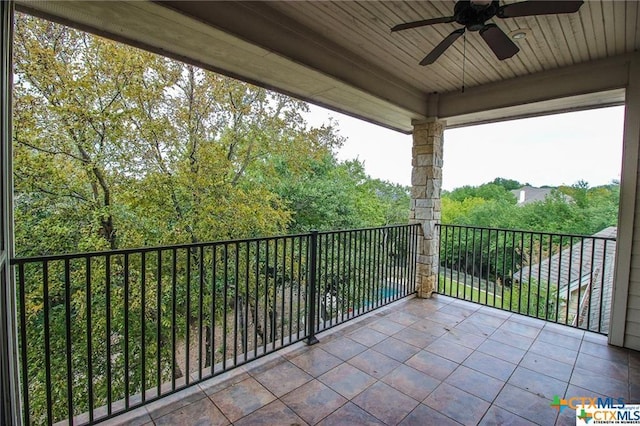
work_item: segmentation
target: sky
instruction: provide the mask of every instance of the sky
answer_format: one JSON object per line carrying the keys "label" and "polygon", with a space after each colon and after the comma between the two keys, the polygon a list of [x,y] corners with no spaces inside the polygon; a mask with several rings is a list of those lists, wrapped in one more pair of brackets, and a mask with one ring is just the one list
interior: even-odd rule
{"label": "sky", "polygon": [[[497,177],[513,179],[536,186],[572,185],[579,180],[587,181],[592,186],[604,185],[620,178],[624,108],[620,106],[594,110],[568,113],[445,130],[444,141],[443,189],[449,190],[466,185],[478,185],[491,181]],[[328,121],[331,116],[338,123],[339,133],[348,139],[337,155],[340,160],[358,159],[364,163],[366,172],[372,177],[410,186],[411,182],[411,136],[394,131],[313,105],[307,119],[311,124],[316,126]]]}

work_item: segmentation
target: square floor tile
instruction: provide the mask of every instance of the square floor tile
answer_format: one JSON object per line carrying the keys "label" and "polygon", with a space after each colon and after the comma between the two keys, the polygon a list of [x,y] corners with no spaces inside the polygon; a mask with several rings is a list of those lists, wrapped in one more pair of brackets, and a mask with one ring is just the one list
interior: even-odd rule
{"label": "square floor tile", "polygon": [[504,330],[500,328],[493,333],[489,338],[489,342],[492,341],[496,341],[525,351],[528,350],[534,341],[534,339],[516,334],[509,331]]}
{"label": "square floor tile", "polygon": [[406,365],[402,364],[381,379],[385,383],[413,398],[420,401],[427,397],[440,383],[440,381],[424,373],[410,367]]}
{"label": "square floor tile", "polygon": [[582,342],[580,339],[551,331],[543,329],[540,333],[537,339],[538,340],[553,344],[569,349],[577,351],[580,349]]}
{"label": "square floor tile", "polygon": [[494,314],[490,314],[483,310],[479,310],[474,313],[469,317],[468,316],[467,321],[481,325],[494,328],[494,329],[499,327],[505,322],[508,317],[501,317]]}
{"label": "square floor tile", "polygon": [[416,322],[421,320],[421,318],[412,314],[404,312],[393,312],[385,317],[390,320],[402,325],[408,326]]}
{"label": "square floor tile", "polygon": [[459,366],[445,381],[445,382],[471,394],[490,402],[496,397],[504,385],[505,382],[489,376],[464,366]]}
{"label": "square floor tile", "polygon": [[473,322],[468,318],[462,322],[457,325],[451,330],[458,330],[486,338],[495,332],[496,328]]}
{"label": "square floor tile", "polygon": [[466,319],[466,316],[459,314],[449,314],[439,310],[432,313],[427,317],[430,321],[434,322],[439,323],[444,327],[450,328],[454,327],[461,322]]}
{"label": "square floor tile", "polygon": [[430,376],[440,380],[443,380],[457,368],[459,364],[426,351],[421,351],[405,362],[405,364],[425,373]]}
{"label": "square floor tile", "polygon": [[211,399],[216,405],[232,423],[273,401],[276,398],[258,382],[254,378],[249,378],[226,389],[218,392],[210,396]]}
{"label": "square floor tile", "polygon": [[473,352],[463,363],[463,365],[502,381],[506,381],[511,375],[516,368],[516,364],[505,361],[480,352]]}
{"label": "square floor tile", "polygon": [[400,424],[402,426],[423,426],[427,425],[448,426],[456,426],[461,424],[454,420],[423,404],[419,404],[413,411],[406,416]]}
{"label": "square floor tile", "polygon": [[206,397],[206,394],[197,387],[194,386],[164,397],[147,405],[147,410],[152,419],[156,419],[176,410]]}
{"label": "square floor tile", "polygon": [[[534,426],[537,424],[527,420],[500,407],[493,405],[487,412],[480,423],[481,426],[492,426],[496,425],[513,426]],[[574,423],[575,425],[575,418]]]}
{"label": "square floor tile", "polygon": [[203,426],[214,425],[219,425],[221,426],[231,424],[228,420],[209,398],[204,398],[200,400],[180,408],[155,420],[155,425],[178,425],[195,424]]}
{"label": "square floor tile", "polygon": [[507,383],[494,402],[495,405],[537,424],[546,425],[553,425],[558,412],[550,407],[550,399],[539,396]]}
{"label": "square floor tile", "polygon": [[495,358],[503,360],[517,365],[521,360],[526,352],[526,350],[520,349],[510,345],[491,339],[491,338],[478,347],[477,351],[490,355]]}
{"label": "square floor tile", "polygon": [[547,357],[567,364],[573,365],[579,352],[572,350],[556,345],[538,340],[534,342],[529,350],[533,352]]}
{"label": "square floor tile", "polygon": [[477,307],[463,306],[459,305],[454,302],[454,303],[448,305],[437,310],[440,311],[439,312],[455,316],[460,318],[465,319],[470,316],[478,309]]}
{"label": "square floor tile", "polygon": [[550,400],[552,400],[555,395],[561,395],[565,393],[568,383],[539,373],[520,366],[518,366],[508,381],[508,383],[535,394]]}
{"label": "square floor tile", "polygon": [[563,363],[529,351],[525,356],[519,365],[542,374],[567,382],[569,381],[573,367],[572,365]]}
{"label": "square floor tile", "polygon": [[404,342],[420,348],[422,349],[437,339],[438,337],[432,335],[424,332],[419,331],[410,327],[408,327],[393,335],[393,337]]}
{"label": "square floor tile", "polygon": [[628,350],[608,345],[603,345],[586,341],[583,341],[580,351],[581,354],[586,354],[607,360],[627,365],[629,359]]}
{"label": "square floor tile", "polygon": [[465,425],[477,425],[489,407],[489,403],[479,398],[450,385],[446,383],[442,383],[422,402],[426,405],[437,411]]}
{"label": "square floor tile", "polygon": [[540,332],[541,328],[532,325],[528,325],[520,323],[513,321],[507,321],[498,329],[513,333],[522,336],[535,339]]}
{"label": "square floor tile", "polygon": [[425,350],[455,362],[460,363],[464,361],[474,350],[453,342],[444,338],[440,338],[426,347]]}
{"label": "square floor tile", "polygon": [[250,375],[242,368],[235,369],[221,375],[205,381],[199,384],[199,387],[204,391],[206,395],[211,395],[221,390],[225,389],[250,377]]}
{"label": "square floor tile", "polygon": [[366,346],[370,347],[374,345],[387,338],[388,335],[375,330],[368,327],[364,327],[346,336],[351,339]]}
{"label": "square floor tile", "polygon": [[391,337],[389,337],[371,348],[398,361],[403,362],[420,351],[420,348]]}
{"label": "square floor tile", "polygon": [[439,337],[446,333],[447,329],[455,326],[455,324],[451,324],[449,327],[441,323],[436,322],[429,319],[422,319],[422,320],[411,325],[408,327],[435,337]]}
{"label": "square floor tile", "polygon": [[372,376],[379,379],[400,365],[401,363],[387,356],[370,349],[350,359],[348,363],[354,366]]}
{"label": "square floor tile", "polygon": [[585,333],[584,331],[575,328],[562,325],[550,322],[543,322],[544,330],[555,332],[561,334],[579,339],[582,339]]}
{"label": "square floor tile", "polygon": [[382,382],[378,382],[368,388],[351,401],[380,420],[387,424],[397,424],[418,405],[419,402],[411,398]]}
{"label": "square floor tile", "polygon": [[368,327],[375,330],[388,335],[392,335],[406,327],[386,318],[382,318],[370,324]]}
{"label": "square floor tile", "polygon": [[523,315],[514,313],[511,317],[510,321],[532,326],[538,328],[543,329],[548,322],[544,320]]}
{"label": "square floor tile", "polygon": [[276,400],[234,423],[235,426],[247,426],[262,425],[266,426],[277,425],[302,425],[307,423],[298,416],[292,410],[279,400]]}
{"label": "square floor tile", "polygon": [[326,343],[321,343],[320,348],[343,360],[347,360],[367,349],[367,346],[358,343],[347,337],[338,337],[340,338],[333,339]]}
{"label": "square floor tile", "polygon": [[336,392],[317,380],[313,380],[281,398],[282,403],[283,402],[305,421],[310,424],[315,424],[345,404],[347,400]]}
{"label": "square floor tile", "polygon": [[329,371],[318,377],[320,381],[346,398],[351,399],[361,392],[369,386],[376,382],[375,378],[367,374],[355,367],[347,363],[343,363]]}
{"label": "square floor tile", "polygon": [[592,332],[589,332],[585,331],[584,334],[583,340],[589,342],[598,344],[603,345],[608,345],[608,336]]}
{"label": "square floor tile", "polygon": [[590,369],[584,369],[579,367],[575,367],[570,380],[570,384],[595,392],[601,396],[607,396],[615,398],[621,397],[628,401],[628,381],[621,381],[603,377],[599,371]]}
{"label": "square floor tile", "polygon": [[277,397],[279,397],[313,379],[312,377],[290,362],[287,361],[273,366],[272,368],[254,376],[261,384]]}
{"label": "square floor tile", "polygon": [[320,375],[340,364],[342,361],[338,358],[325,351],[319,347],[315,347],[291,359],[290,361],[305,372],[315,377]]}
{"label": "square floor tile", "polygon": [[603,376],[622,381],[627,381],[629,377],[629,368],[627,363],[621,363],[601,358],[580,352],[576,361],[576,367],[595,370],[600,372]]}
{"label": "square floor tile", "polygon": [[485,341],[486,341],[486,337],[471,333],[466,332],[457,328],[453,328],[443,335],[440,339],[449,341],[471,349],[475,349],[479,346]]}
{"label": "square floor tile", "polygon": [[318,423],[319,426],[334,426],[357,425],[369,425],[373,426],[384,425],[382,422],[356,405],[350,402],[349,402]]}

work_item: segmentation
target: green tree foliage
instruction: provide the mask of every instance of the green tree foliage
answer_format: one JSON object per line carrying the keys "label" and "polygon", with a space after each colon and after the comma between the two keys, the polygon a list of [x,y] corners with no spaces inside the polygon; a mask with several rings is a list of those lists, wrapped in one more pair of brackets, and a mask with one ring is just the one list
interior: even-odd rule
{"label": "green tree foliage", "polygon": [[507,190],[511,191],[512,190],[518,189],[524,186],[530,186],[528,183],[524,184],[512,179],[508,179],[499,177],[496,177],[491,183],[502,187]]}
{"label": "green tree foliage", "polygon": [[[311,129],[302,116],[309,108],[304,102],[36,18],[16,14],[14,149],[16,255],[21,257],[254,237],[306,230],[372,226],[408,221],[408,189],[368,178],[360,161],[338,162],[333,153],[344,141],[333,123]],[[217,250],[186,249],[97,257],[92,260],[35,264],[24,269],[25,318],[28,347],[28,384],[32,421],[46,423],[45,357],[50,355],[53,422],[66,418],[67,360],[73,370],[74,413],[87,411],[88,360],[93,362],[94,407],[105,404],[109,386],[114,400],[124,398],[125,352],[131,365],[146,365],[129,372],[131,394],[148,388],[156,374],[163,381],[182,376],[187,372],[154,365],[156,357],[167,360],[175,354],[169,331],[176,327],[179,341],[189,341],[185,332],[195,325],[188,304],[201,298],[206,306],[201,321],[218,324],[230,303],[219,302],[227,299],[270,318],[271,331],[263,330],[262,339],[274,340],[276,292],[293,291],[293,278],[271,276],[265,265],[282,258],[303,277],[305,273],[291,244],[286,254],[283,247],[221,246]],[[248,281],[272,284],[250,290],[242,286]],[[50,350],[45,352],[45,329],[49,330]],[[131,318],[146,320],[145,329]],[[69,337],[64,321],[72,323]],[[246,277],[227,273],[242,270]],[[215,352],[221,360],[229,354]],[[90,341],[93,352],[86,353]]]}
{"label": "green tree foliage", "polygon": [[310,160],[308,166],[300,172],[294,172],[284,164],[279,167],[280,177],[274,180],[274,190],[290,207],[293,213],[290,231],[295,233],[308,231],[314,229],[321,230],[342,229],[405,223],[408,221],[409,197],[408,189],[399,185],[393,185],[383,181],[367,178],[363,164],[357,160],[344,162],[339,164],[333,156],[327,155],[318,160]]}
{"label": "green tree foliage", "polygon": [[[609,226],[614,226],[617,222],[619,198],[619,185],[614,183],[589,189],[587,182],[581,181],[571,186],[565,186],[555,189],[542,201],[517,206],[515,196],[501,184],[507,180],[500,178],[491,183],[475,187],[467,186],[443,193],[442,200],[442,223],[475,226],[531,230],[545,232],[567,233],[591,235]],[[494,183],[500,180],[500,184]]]}

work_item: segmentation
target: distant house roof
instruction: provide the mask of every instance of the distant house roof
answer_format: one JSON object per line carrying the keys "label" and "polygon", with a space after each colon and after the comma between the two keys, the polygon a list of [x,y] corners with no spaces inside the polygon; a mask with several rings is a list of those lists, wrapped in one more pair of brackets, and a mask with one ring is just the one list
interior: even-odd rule
{"label": "distant house roof", "polygon": [[[522,205],[531,203],[536,202],[544,201],[552,192],[555,188],[538,188],[529,186],[525,186],[518,189],[510,191],[516,197],[518,205]],[[564,200],[569,200],[572,198],[563,194]]]}
{"label": "distant house roof", "polygon": [[[582,308],[584,314],[582,320],[585,325],[588,320],[590,329],[597,331],[598,319],[602,320],[602,331],[607,331],[609,326],[609,314],[612,294],[617,231],[617,227],[608,227],[589,237],[578,239],[576,243],[549,258],[544,259],[539,263],[524,267],[512,277],[523,282],[532,281],[538,281],[555,286],[559,291],[560,297],[569,305],[574,302],[580,312],[580,305],[585,303],[584,294],[589,286],[592,292],[590,300]],[[581,300],[567,300],[572,298],[580,298]],[[602,297],[602,310],[600,307]]]}

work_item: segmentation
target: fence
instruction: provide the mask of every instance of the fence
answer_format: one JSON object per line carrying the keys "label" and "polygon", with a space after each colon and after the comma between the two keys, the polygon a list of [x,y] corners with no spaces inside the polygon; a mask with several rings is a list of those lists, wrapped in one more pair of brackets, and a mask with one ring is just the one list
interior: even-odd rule
{"label": "fence", "polygon": [[615,236],[585,236],[452,225],[439,225],[439,270],[438,293],[542,319],[604,334],[608,332],[612,291],[615,254]]}
{"label": "fence", "polygon": [[265,238],[113,251],[12,259],[18,291],[21,374],[25,424],[95,423],[170,394],[301,340],[316,341],[315,334],[415,292],[417,225],[407,225]]}

